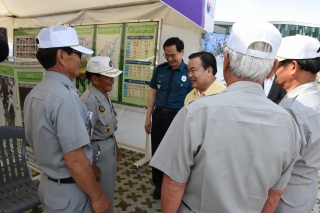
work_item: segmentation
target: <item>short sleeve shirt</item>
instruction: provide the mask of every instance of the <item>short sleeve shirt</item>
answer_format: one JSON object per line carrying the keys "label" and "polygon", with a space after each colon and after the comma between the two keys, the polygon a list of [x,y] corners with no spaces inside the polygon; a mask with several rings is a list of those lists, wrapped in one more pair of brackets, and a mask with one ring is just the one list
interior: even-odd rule
{"label": "short sleeve shirt", "polygon": [[162,171],[175,181],[181,183],[188,183],[182,200],[195,212],[212,212],[212,208],[217,212],[245,212],[260,213],[265,203],[270,188],[278,190],[284,189],[289,179],[293,164],[297,157],[300,146],[300,136],[293,118],[282,108],[267,99],[260,84],[240,81],[232,84],[224,91],[218,94],[200,98],[195,100],[180,110],[173,121],[151,161],[150,165]]}
{"label": "short sleeve shirt", "polygon": [[[157,67],[150,82],[150,87],[157,90],[155,105],[162,108],[177,109],[182,108],[184,104],[184,100],[186,96],[192,89],[190,80],[188,76],[188,71],[187,66],[183,61],[178,69],[173,70],[171,66],[167,62],[162,64]],[[168,91],[170,78],[172,72],[174,72],[173,80],[172,81],[170,94],[166,102],[166,96]]]}
{"label": "short sleeve shirt", "polygon": [[88,124],[89,120],[87,113],[86,107],[80,99],[76,89],[70,79],[66,76],[60,73],[52,71],[47,71],[44,79],[35,87],[31,91],[26,97],[24,105],[24,119],[26,138],[31,147],[34,151],[36,161],[40,169],[47,175],[57,179],[70,177],[71,175],[64,161],[64,154],[79,148],[83,147],[88,158],[92,163],[92,148],[90,144],[89,135],[86,125]]}
{"label": "short sleeve shirt", "polygon": [[288,111],[294,118],[298,126],[301,137],[301,148],[300,152],[301,158],[295,163],[289,183],[297,185],[298,184],[307,184],[312,183],[317,180],[317,176],[320,168],[320,98],[320,92],[315,82],[311,82],[302,85],[294,89],[287,94],[280,103],[279,105]]}
{"label": "short sleeve shirt", "polygon": [[81,97],[81,99],[86,105],[89,112],[92,112],[91,121],[94,130],[92,136],[91,140],[104,140],[111,137],[117,129],[117,123],[116,114],[114,110],[113,106],[110,100],[106,99],[106,97],[98,90],[91,84],[90,84],[88,89],[84,93]]}

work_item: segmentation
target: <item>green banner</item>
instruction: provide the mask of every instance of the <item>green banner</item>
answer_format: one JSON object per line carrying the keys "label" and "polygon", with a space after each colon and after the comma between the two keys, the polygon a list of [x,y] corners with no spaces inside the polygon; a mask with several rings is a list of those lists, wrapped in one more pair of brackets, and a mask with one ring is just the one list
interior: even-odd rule
{"label": "green banner", "polygon": [[39,83],[43,78],[43,73],[41,72],[17,72],[17,78],[19,82],[24,82]]}
{"label": "green banner", "polygon": [[14,32],[14,36],[37,36],[41,29],[39,28],[35,29],[15,29]]}
{"label": "green banner", "polygon": [[121,27],[122,25],[110,25],[112,26],[105,25],[101,26],[101,25],[99,26],[98,24],[98,34],[120,34],[122,29],[122,27]]}
{"label": "green banner", "polygon": [[0,65],[0,75],[14,76],[14,68],[9,66]]}
{"label": "green banner", "polygon": [[77,26],[73,28],[76,30],[78,36],[83,35],[93,35],[93,33],[94,27],[92,26]]}

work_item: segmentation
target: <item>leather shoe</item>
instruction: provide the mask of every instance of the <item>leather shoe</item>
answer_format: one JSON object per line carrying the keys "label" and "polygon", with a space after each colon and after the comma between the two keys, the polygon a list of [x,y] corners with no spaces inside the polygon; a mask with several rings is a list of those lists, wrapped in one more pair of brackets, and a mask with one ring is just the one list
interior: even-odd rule
{"label": "leather shoe", "polygon": [[160,188],[155,188],[154,192],[153,193],[153,197],[156,201],[157,200],[161,199],[161,188],[159,187]]}

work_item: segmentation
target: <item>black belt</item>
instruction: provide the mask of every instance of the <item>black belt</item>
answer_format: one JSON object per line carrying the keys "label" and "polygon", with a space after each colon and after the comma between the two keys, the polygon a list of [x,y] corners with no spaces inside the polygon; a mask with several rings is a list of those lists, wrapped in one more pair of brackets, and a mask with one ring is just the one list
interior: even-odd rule
{"label": "black belt", "polygon": [[104,141],[110,138],[113,138],[115,136],[113,134],[108,137],[104,139],[97,139],[91,140],[91,142]]}
{"label": "black belt", "polygon": [[64,183],[66,184],[77,183],[75,181],[72,177],[60,179],[55,179],[48,177],[49,180],[56,182]]}
{"label": "black belt", "polygon": [[163,113],[175,114],[178,113],[179,109],[173,109],[161,108],[157,106],[155,108],[156,111],[161,111]]}
{"label": "black belt", "polygon": [[185,203],[182,199],[182,202],[190,211],[195,212]]}

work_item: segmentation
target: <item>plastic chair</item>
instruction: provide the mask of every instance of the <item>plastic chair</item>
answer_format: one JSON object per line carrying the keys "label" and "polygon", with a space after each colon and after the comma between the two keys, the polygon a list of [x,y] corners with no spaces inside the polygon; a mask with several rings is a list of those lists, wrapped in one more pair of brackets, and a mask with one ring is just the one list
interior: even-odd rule
{"label": "plastic chair", "polygon": [[[25,154],[26,152],[26,142],[24,128],[15,126],[4,126],[0,128],[0,154],[2,178],[0,178],[0,213],[20,213],[32,209],[33,213],[38,212],[38,207],[41,203],[38,194],[38,180],[32,180],[28,170]],[[21,146],[17,145],[21,142]]]}

